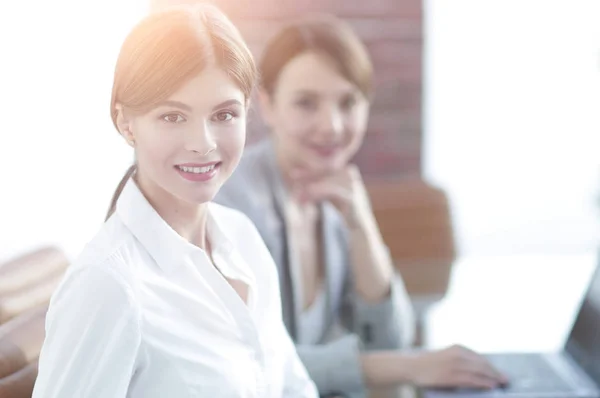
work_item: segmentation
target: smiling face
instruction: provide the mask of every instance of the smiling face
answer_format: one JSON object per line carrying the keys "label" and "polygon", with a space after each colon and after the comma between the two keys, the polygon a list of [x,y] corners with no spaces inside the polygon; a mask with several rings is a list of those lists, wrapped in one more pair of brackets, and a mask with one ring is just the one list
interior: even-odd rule
{"label": "smiling face", "polygon": [[126,140],[134,145],[137,162],[137,180],[146,195],[157,201],[172,199],[197,205],[212,200],[222,185],[230,176],[239,162],[244,147],[246,134],[246,102],[244,94],[222,69],[215,67],[208,67],[189,81],[167,99],[149,111],[142,114],[137,114],[121,108],[117,120],[119,130]]}
{"label": "smiling face", "polygon": [[285,159],[286,168],[301,168],[309,171],[324,172],[336,170],[346,165],[355,154],[363,141],[368,118],[369,102],[357,87],[341,75],[333,62],[323,55],[308,51],[300,54],[289,61],[281,71],[272,94],[263,94],[261,103],[265,118],[270,126],[275,139],[279,159]]}

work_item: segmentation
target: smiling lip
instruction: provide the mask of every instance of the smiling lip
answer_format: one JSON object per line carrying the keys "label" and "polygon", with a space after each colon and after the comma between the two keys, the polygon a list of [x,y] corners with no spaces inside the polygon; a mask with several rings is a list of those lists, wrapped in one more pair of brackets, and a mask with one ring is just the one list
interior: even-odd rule
{"label": "smiling lip", "polygon": [[186,163],[178,164],[175,166],[190,167],[207,167],[212,165],[216,165],[222,162],[218,161],[212,161],[214,162],[198,163]]}
{"label": "smiling lip", "polygon": [[340,150],[341,146],[337,145],[333,146],[329,146],[311,145],[310,147],[318,154],[323,157],[329,157],[335,154]]}
{"label": "smiling lip", "polygon": [[221,162],[211,162],[209,163],[187,163],[179,164],[174,167],[179,174],[184,178],[189,181],[196,182],[203,182],[211,180],[216,175],[220,168]]}

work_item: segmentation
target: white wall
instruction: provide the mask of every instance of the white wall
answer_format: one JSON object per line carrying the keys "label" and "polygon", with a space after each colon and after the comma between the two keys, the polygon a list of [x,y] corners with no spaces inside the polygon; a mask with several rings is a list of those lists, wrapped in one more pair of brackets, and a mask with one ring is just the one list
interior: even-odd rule
{"label": "white wall", "polygon": [[143,0],[106,0],[94,2],[69,0],[13,2],[0,2],[0,111],[2,118],[0,125],[0,261],[40,244],[53,243],[61,246],[72,256],[92,237],[102,221],[112,193],[132,155],[110,123],[109,105],[114,63],[124,35],[146,10]]}
{"label": "white wall", "polygon": [[463,254],[584,253],[600,244],[597,228],[600,214],[594,206],[600,191],[600,0],[427,0],[426,5],[426,126],[424,167],[428,178],[447,189],[453,202],[460,249]]}

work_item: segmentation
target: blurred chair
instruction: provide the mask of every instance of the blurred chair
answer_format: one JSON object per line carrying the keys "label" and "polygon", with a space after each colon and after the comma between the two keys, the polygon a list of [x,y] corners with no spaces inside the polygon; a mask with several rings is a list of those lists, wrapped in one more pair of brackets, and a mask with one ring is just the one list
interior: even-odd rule
{"label": "blurred chair", "polygon": [[403,278],[414,305],[417,318],[417,345],[422,342],[424,316],[427,308],[445,296],[448,288],[452,266],[456,255],[453,229],[447,196],[443,191],[416,177],[392,181],[367,181],[366,184],[374,212],[384,240],[388,246],[396,266]]}
{"label": "blurred chair", "polygon": [[31,397],[37,371],[37,361],[45,336],[45,318],[50,298],[68,266],[68,261],[65,255],[58,249],[50,247],[37,250],[0,265],[0,398],[27,398]]}
{"label": "blurred chair", "polygon": [[20,256],[0,265],[0,297],[25,289],[43,280],[47,279],[48,275],[54,274],[58,271],[64,271],[68,265],[68,260],[63,252],[55,247],[44,247]]}
{"label": "blurred chair", "polygon": [[9,376],[0,380],[0,398],[31,398],[37,375],[37,359],[30,363],[25,367]]}

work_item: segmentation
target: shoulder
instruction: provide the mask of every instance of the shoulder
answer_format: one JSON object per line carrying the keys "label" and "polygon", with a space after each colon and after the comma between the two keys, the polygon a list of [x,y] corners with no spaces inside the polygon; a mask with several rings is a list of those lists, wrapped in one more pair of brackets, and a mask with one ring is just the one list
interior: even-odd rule
{"label": "shoulder", "polygon": [[115,303],[119,300],[124,300],[123,305],[132,305],[136,295],[135,260],[137,256],[136,251],[137,244],[134,237],[118,218],[113,215],[103,226],[93,239],[86,245],[80,254],[69,267],[63,279],[54,293],[52,300],[56,301],[65,296],[81,295],[84,301],[88,304],[101,296],[103,301]]}

